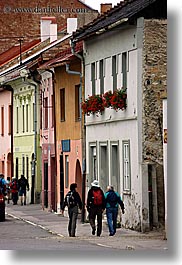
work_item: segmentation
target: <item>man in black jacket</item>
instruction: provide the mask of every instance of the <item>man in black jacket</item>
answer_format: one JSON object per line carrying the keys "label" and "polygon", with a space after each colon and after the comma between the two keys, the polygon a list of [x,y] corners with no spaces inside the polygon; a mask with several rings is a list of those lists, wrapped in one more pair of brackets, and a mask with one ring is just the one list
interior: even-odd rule
{"label": "man in black jacket", "polygon": [[94,180],[91,184],[92,187],[91,188],[88,192],[87,199],[87,210],[89,213],[89,220],[92,230],[92,235],[95,235],[96,229],[95,221],[97,216],[97,236],[100,236],[102,232],[102,214],[105,208],[105,199],[104,194],[102,190],[99,186],[99,184],[98,180]]}
{"label": "man in black jacket", "polygon": [[78,209],[82,210],[82,202],[79,193],[76,191],[77,185],[76,183],[72,183],[70,186],[70,190],[66,195],[63,204],[61,208],[62,212],[62,214],[64,214],[64,210],[67,205],[68,209],[68,213],[69,219],[68,228],[68,232],[70,237],[75,237],[76,230],[76,226],[78,214]]}

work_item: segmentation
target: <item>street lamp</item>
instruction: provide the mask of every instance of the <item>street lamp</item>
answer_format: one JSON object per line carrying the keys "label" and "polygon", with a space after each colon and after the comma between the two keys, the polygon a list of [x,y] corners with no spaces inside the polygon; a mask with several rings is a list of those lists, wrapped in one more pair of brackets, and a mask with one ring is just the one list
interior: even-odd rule
{"label": "street lamp", "polygon": [[14,92],[13,88],[9,85],[1,84],[2,82],[3,84],[4,78],[5,77],[1,77],[0,83],[0,92],[5,91],[10,91],[11,93],[11,119],[10,123],[11,121],[10,125],[11,123],[11,128],[10,133],[11,131],[11,179],[12,179],[14,172],[13,154],[13,96]]}

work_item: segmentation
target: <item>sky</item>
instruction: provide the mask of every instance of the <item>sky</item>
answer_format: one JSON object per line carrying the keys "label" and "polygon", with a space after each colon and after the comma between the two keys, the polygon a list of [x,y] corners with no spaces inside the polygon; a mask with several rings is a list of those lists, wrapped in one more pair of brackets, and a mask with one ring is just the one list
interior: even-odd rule
{"label": "sky", "polygon": [[112,3],[112,7],[113,7],[119,3],[120,3],[120,0],[85,0],[85,3],[91,7],[99,11],[100,11],[100,4],[103,3]]}

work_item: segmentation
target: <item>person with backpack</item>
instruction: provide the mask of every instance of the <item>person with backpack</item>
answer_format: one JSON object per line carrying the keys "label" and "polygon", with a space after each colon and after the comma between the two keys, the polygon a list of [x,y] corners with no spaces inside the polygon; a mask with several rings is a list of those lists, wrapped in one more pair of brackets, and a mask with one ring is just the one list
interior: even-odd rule
{"label": "person with backpack", "polygon": [[62,214],[64,214],[64,210],[67,205],[68,209],[68,214],[69,218],[68,227],[68,232],[70,237],[75,237],[76,230],[76,226],[78,214],[79,209],[82,210],[82,202],[79,193],[76,191],[77,185],[76,183],[72,183],[70,186],[70,190],[66,195],[64,199],[64,201],[61,208],[62,212]]}
{"label": "person with backpack", "polygon": [[23,204],[23,198],[24,200],[24,205],[26,205],[26,188],[28,192],[29,190],[29,185],[28,181],[24,176],[23,174],[22,174],[20,179],[18,181],[19,193],[21,204],[22,206]]}
{"label": "person with backpack", "polygon": [[91,184],[92,187],[91,188],[88,192],[87,199],[87,210],[89,214],[89,219],[90,225],[92,229],[92,235],[95,235],[96,231],[96,226],[95,221],[96,223],[96,216],[97,218],[97,236],[100,236],[102,232],[102,214],[105,209],[105,200],[104,193],[100,187],[99,184],[98,180],[94,180]]}
{"label": "person with backpack", "polygon": [[4,195],[8,194],[6,192],[6,180],[4,178],[4,174],[1,173],[0,176],[0,193]]}
{"label": "person with backpack", "polygon": [[107,221],[109,229],[109,236],[114,236],[116,232],[117,223],[118,209],[118,205],[120,205],[123,215],[124,213],[124,204],[119,194],[120,193],[115,192],[113,186],[109,185],[107,188],[107,192],[105,193],[106,207],[106,211]]}
{"label": "person with backpack", "polygon": [[13,177],[11,182],[10,183],[10,188],[12,196],[13,205],[17,205],[18,197],[18,181],[16,177]]}

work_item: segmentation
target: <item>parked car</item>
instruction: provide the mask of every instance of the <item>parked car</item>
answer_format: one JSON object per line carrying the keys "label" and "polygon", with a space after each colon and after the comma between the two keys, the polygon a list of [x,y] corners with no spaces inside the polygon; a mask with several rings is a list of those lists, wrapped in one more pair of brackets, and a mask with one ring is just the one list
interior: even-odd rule
{"label": "parked car", "polygon": [[3,193],[1,191],[0,193],[0,221],[5,221],[5,197]]}

